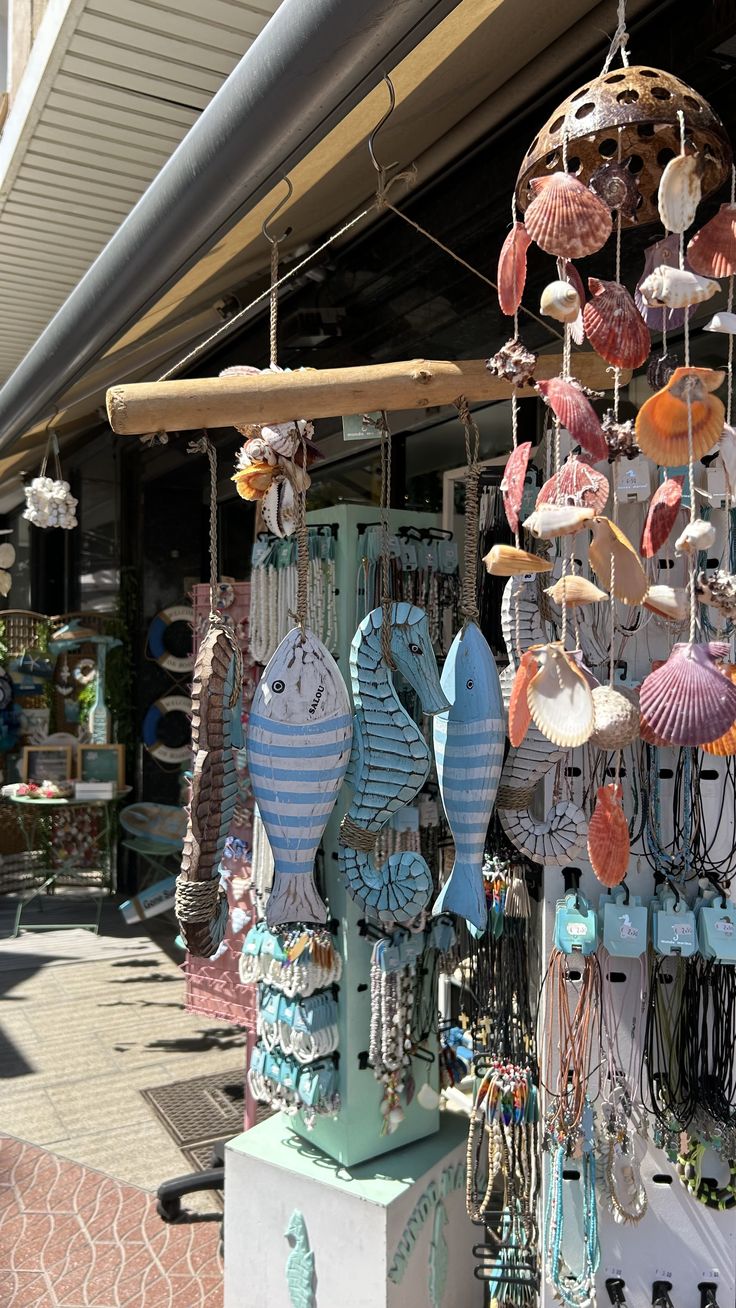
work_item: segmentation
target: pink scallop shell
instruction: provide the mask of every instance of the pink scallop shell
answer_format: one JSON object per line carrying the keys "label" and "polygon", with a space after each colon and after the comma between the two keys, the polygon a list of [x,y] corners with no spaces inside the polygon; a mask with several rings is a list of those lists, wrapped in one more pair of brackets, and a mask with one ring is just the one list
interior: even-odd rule
{"label": "pink scallop shell", "polygon": [[544,503],[570,504],[579,507],[591,508],[597,513],[602,513],[608,500],[610,489],[607,477],[593,467],[587,456],[572,453],[562,465],[558,475],[554,475],[543,484],[537,496],[536,507]]}
{"label": "pink scallop shell", "polygon": [[699,746],[718,740],[736,720],[736,686],[716,667],[716,659],[728,657],[728,647],[723,641],[706,644],[675,644],[667,661],[645,678],[640,691],[641,737],[649,744],[671,746]]}
{"label": "pink scallop shell", "polygon": [[588,282],[592,297],[585,305],[583,311],[583,321],[586,335],[594,349],[605,361],[614,366],[633,369],[642,366],[648,357],[651,345],[649,331],[627,289],[620,284],[589,277]]}
{"label": "pink scallop shell", "polygon": [[655,555],[667,539],[676,521],[682,499],[683,475],[666,478],[657,489],[651,499],[641,536],[640,551],[644,557],[651,558]]}
{"label": "pink scallop shell", "polygon": [[687,253],[690,265],[697,274],[719,279],[731,276],[736,272],[736,204],[723,203],[717,214],[694,235],[688,244]]}
{"label": "pink scallop shell", "polygon": [[610,210],[578,179],[568,172],[557,172],[548,176],[533,179],[529,184],[533,197],[525,212],[525,224],[529,236],[544,252],[570,259],[583,257],[601,249],[611,234],[612,220]]}
{"label": "pink scallop shell", "polygon": [[511,316],[517,311],[522,299],[526,277],[526,255],[531,239],[523,223],[515,222],[503,243],[498,261],[497,282],[499,305],[504,314]]}
{"label": "pink scallop shell", "polygon": [[514,533],[518,531],[519,523],[519,514],[522,502],[526,473],[532,448],[532,442],[524,442],[516,447],[512,452],[507,461],[500,487],[502,492],[505,513],[509,526]]}
{"label": "pink scallop shell", "polygon": [[575,442],[580,443],[597,461],[608,457],[608,448],[599,419],[588,400],[578,385],[560,378],[553,378],[536,382],[536,388]]}

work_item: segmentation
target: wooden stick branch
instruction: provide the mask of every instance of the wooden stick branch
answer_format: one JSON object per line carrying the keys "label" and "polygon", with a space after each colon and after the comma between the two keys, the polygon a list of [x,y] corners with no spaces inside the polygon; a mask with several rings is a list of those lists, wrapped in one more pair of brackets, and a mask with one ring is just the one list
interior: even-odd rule
{"label": "wooden stick branch", "polygon": [[[156,431],[180,431],[272,422],[288,422],[298,417],[325,418],[384,409],[388,411],[419,409],[452,403],[462,394],[471,403],[509,399],[512,389],[509,383],[490,374],[484,360],[437,361],[417,360],[348,368],[286,372],[120,385],[107,391],[107,411],[112,430],[119,435],[141,435]],[[608,390],[613,383],[603,360],[589,351],[574,356],[575,375],[585,386]],[[539,380],[558,376],[563,362],[560,355],[540,355],[536,371]],[[519,397],[537,397],[533,387],[520,388]]]}

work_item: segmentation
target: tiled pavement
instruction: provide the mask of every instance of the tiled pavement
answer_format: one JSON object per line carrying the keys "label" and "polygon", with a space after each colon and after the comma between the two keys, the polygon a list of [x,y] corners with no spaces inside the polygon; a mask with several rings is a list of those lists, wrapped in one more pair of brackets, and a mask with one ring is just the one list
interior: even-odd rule
{"label": "tiled pavement", "polygon": [[[207,1214],[221,1216],[211,1194],[190,1196],[184,1203],[202,1219],[186,1225],[166,1226],[155,1212],[155,1190],[161,1181],[191,1170],[188,1163],[139,1093],[139,1089],[233,1069],[244,1062],[244,1037],[238,1030],[184,1011],[185,982],[178,965],[141,933],[140,955],[55,963],[40,954],[10,960],[12,941],[3,944],[0,971],[0,1269],[0,1305],[15,1308],[83,1305],[87,1308],[168,1308],[216,1308],[222,1300],[218,1257],[219,1221],[204,1220]],[[102,927],[112,937],[121,932],[115,909],[108,905]]]}
{"label": "tiled pavement", "polygon": [[164,1225],[155,1212],[155,1199],[148,1193],[16,1139],[0,1135],[0,1303],[11,1308],[179,1308],[222,1308],[222,1272],[219,1254],[219,1222],[203,1220],[185,1225]]}

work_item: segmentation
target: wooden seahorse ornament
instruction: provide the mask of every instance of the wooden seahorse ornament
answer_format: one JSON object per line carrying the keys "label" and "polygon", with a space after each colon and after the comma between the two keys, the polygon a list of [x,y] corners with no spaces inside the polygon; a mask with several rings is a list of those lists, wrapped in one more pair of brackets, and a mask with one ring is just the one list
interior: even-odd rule
{"label": "wooden seahorse ornament", "polygon": [[231,636],[223,626],[212,625],[200,647],[195,664],[192,688],[192,745],[194,760],[190,803],[180,871],[177,881],[176,911],[180,929],[188,951],[196,956],[211,957],[217,950],[223,938],[228,915],[227,898],[221,890],[215,899],[213,894],[198,907],[199,894],[192,888],[198,884],[219,882],[219,866],[238,796],[238,783],[233,750],[242,746],[241,700],[242,678],[242,657]]}
{"label": "wooden seahorse ornament", "polygon": [[[350,780],[355,793],[341,827],[339,865],[352,896],[364,904],[369,914],[388,926],[412,921],[425,908],[432,891],[432,875],[423,857],[411,850],[392,854],[379,869],[375,864],[373,854],[376,836],[397,811],[411,803],[424,784],[430,771],[431,753],[420,730],[400,702],[381,652],[382,609],[376,608],[361,623],[351,643],[350,665],[355,714]],[[391,605],[391,655],[396,667],[417,692],[424,713],[435,714],[450,708],[439,679],[425,611],[404,602]]]}

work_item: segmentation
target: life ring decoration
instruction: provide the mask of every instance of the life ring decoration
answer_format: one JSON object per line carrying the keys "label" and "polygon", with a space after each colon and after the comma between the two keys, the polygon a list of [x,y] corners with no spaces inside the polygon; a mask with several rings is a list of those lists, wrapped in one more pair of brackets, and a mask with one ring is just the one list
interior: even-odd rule
{"label": "life ring decoration", "polygon": [[142,725],[142,737],[144,745],[151,755],[162,763],[176,765],[189,761],[191,757],[191,744],[189,739],[179,745],[166,744],[166,731],[162,729],[165,719],[171,715],[181,714],[190,719],[192,710],[191,699],[183,693],[160,696],[147,710]]}
{"label": "life ring decoration", "polygon": [[177,624],[185,624],[192,635],[194,618],[193,610],[190,605],[182,604],[170,606],[161,610],[151,621],[147,636],[147,647],[152,657],[163,669],[172,673],[179,674],[191,671],[194,665],[193,640],[191,650],[185,655],[174,654],[167,646],[166,638],[170,628]]}
{"label": "life ring decoration", "polygon": [[690,1141],[686,1150],[678,1156],[677,1165],[678,1175],[690,1194],[699,1202],[710,1208],[722,1211],[733,1209],[736,1205],[736,1161],[732,1159],[726,1160],[729,1171],[729,1179],[725,1184],[720,1186],[702,1176],[702,1162],[706,1146],[697,1141]]}

